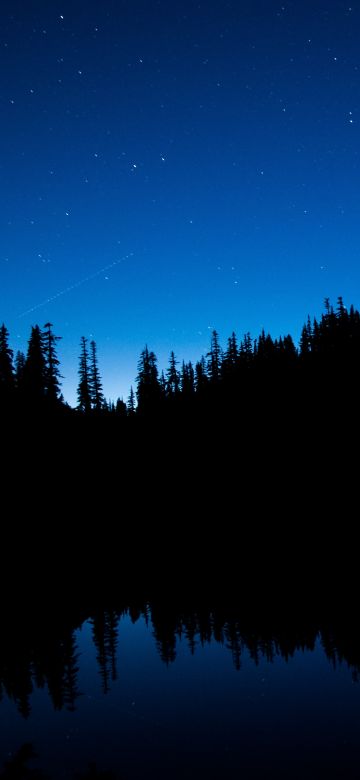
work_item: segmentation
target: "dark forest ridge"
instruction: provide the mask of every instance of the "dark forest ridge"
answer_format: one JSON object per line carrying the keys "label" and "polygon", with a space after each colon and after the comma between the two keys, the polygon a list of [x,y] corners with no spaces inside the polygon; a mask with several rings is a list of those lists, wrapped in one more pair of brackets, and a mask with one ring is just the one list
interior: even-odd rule
{"label": "dark forest ridge", "polygon": [[96,342],[82,337],[79,364],[78,405],[74,410],[65,402],[61,393],[61,376],[57,348],[60,337],[54,334],[51,323],[47,322],[42,329],[37,325],[32,327],[26,355],[18,350],[15,357],[9,345],[9,334],[4,324],[0,330],[0,400],[2,411],[16,410],[26,414],[32,411],[102,417],[110,415],[118,418],[157,417],[168,413],[175,415],[189,414],[195,407],[197,413],[207,409],[209,403],[220,408],[226,397],[231,404],[239,392],[252,394],[266,383],[266,394],[272,393],[278,382],[292,382],[292,390],[311,375],[319,381],[330,371],[333,376],[341,371],[346,382],[357,369],[360,351],[360,313],[352,306],[347,311],[340,296],[335,310],[325,298],[325,310],[319,321],[308,318],[302,329],[299,346],[295,346],[292,336],[288,334],[275,340],[263,330],[254,340],[248,331],[239,343],[235,333],[228,338],[226,348],[221,348],[217,331],[212,331],[210,351],[195,364],[183,361],[180,368],[175,354],[171,351],[168,370],[159,374],[156,355],[146,346],[140,356],[136,381],[136,394],[132,387],[126,404],[119,397],[116,403],[105,400],[98,362]]}

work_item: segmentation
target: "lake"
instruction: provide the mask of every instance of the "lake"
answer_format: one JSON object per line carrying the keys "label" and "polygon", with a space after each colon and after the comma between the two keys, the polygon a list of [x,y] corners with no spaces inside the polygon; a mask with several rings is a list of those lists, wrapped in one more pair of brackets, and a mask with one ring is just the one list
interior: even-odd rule
{"label": "lake", "polygon": [[198,778],[360,778],[360,684],[358,678],[360,659],[356,626],[341,618],[308,614],[303,610],[289,617],[283,610],[280,615],[255,614],[238,604],[175,601],[139,601],[97,605],[93,608],[30,613],[8,611],[3,617],[0,655],[1,703],[1,764],[4,777],[90,777],[116,777],[120,780]]}

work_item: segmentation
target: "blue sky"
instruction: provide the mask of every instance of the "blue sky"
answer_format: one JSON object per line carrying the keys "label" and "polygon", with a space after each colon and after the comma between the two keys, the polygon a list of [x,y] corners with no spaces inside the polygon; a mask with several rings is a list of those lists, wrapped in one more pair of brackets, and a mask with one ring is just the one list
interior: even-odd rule
{"label": "blue sky", "polygon": [[179,359],[198,359],[209,347],[211,329],[217,328],[223,345],[233,329],[240,336],[249,329],[255,338],[264,326],[274,337],[290,331],[297,342],[307,313],[320,315],[324,296],[359,305],[359,167],[360,3],[307,1],[171,2],[146,0],[56,2],[4,0],[0,35],[1,123],[1,174],[0,318],[8,326],[12,349],[25,349],[32,324],[51,321],[58,336],[64,396],[75,404],[80,336],[95,338],[106,397],[127,396],[136,375],[138,356],[146,343],[158,355],[160,368],[165,368],[172,348]]}

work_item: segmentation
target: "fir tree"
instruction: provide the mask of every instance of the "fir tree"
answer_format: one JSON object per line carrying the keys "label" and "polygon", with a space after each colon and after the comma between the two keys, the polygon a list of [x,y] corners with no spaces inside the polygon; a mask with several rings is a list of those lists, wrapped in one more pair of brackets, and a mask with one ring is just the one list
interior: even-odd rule
{"label": "fir tree", "polygon": [[38,325],[34,325],[31,330],[23,376],[24,382],[24,394],[26,402],[33,404],[40,404],[44,399],[46,394],[47,380],[47,370],[44,347],[43,335]]}
{"label": "fir tree", "polygon": [[158,405],[161,395],[161,390],[158,378],[157,359],[154,353],[149,351],[147,345],[143,351],[142,351],[138,365],[137,388],[137,393],[138,409],[140,413],[148,412],[151,408],[155,409]]}
{"label": "fir tree", "polygon": [[99,411],[103,408],[104,402],[104,398],[102,390],[102,383],[98,367],[96,343],[93,339],[90,343],[90,353],[89,378],[89,386],[92,409]]}
{"label": "fir tree", "polygon": [[230,378],[234,373],[238,358],[238,352],[236,336],[233,331],[232,336],[228,338],[228,344],[227,349],[223,357],[221,368],[221,373],[224,378]]}
{"label": "fir tree", "polygon": [[8,337],[9,335],[7,329],[4,324],[0,328],[0,392],[2,397],[7,396],[14,390],[15,384],[13,366],[13,352],[10,348],[8,342]]}
{"label": "fir tree", "polygon": [[59,361],[56,352],[56,343],[62,338],[54,335],[52,331],[52,323],[48,322],[44,326],[45,330],[43,336],[44,353],[46,364],[46,396],[51,403],[53,403],[59,400],[60,390],[60,381]]}
{"label": "fir tree", "polygon": [[129,417],[131,417],[135,415],[136,408],[135,403],[135,394],[132,386],[131,385],[130,392],[127,404],[127,412]]}
{"label": "fir tree", "polygon": [[170,357],[169,367],[167,371],[167,383],[166,385],[167,395],[171,397],[175,397],[179,395],[180,389],[180,376],[178,371],[176,367],[177,363],[174,352],[172,350]]}
{"label": "fir tree", "polygon": [[184,397],[192,396],[195,391],[195,378],[193,364],[190,362],[186,364],[183,360],[182,365],[180,381],[181,391]]}
{"label": "fir tree", "polygon": [[89,413],[91,409],[91,393],[89,377],[89,356],[86,344],[87,344],[87,340],[83,335],[81,338],[81,350],[78,375],[79,373],[78,396],[78,410],[85,413]]}
{"label": "fir tree", "polygon": [[203,357],[196,363],[195,370],[195,378],[196,392],[199,393],[204,390],[208,383],[208,378],[206,368],[205,358]]}
{"label": "fir tree", "polygon": [[217,331],[213,330],[211,338],[211,344],[210,351],[207,356],[208,358],[208,365],[207,369],[209,378],[212,383],[216,383],[220,380],[221,364],[222,352],[221,348],[219,344],[219,339]]}

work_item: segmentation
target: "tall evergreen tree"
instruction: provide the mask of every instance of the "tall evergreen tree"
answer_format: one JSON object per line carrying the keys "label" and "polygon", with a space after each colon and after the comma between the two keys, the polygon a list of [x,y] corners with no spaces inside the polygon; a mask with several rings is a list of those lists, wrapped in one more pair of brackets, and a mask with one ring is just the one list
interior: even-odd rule
{"label": "tall evergreen tree", "polygon": [[178,362],[175,357],[173,350],[170,355],[169,367],[167,370],[167,383],[166,388],[168,397],[175,397],[179,395],[180,389],[180,375],[176,367]]}
{"label": "tall evergreen tree", "polygon": [[131,385],[129,397],[127,403],[127,412],[129,417],[132,417],[135,413],[136,409],[135,402],[135,396],[134,391],[132,386]]}
{"label": "tall evergreen tree", "polygon": [[252,361],[253,355],[252,339],[250,333],[251,332],[246,332],[241,343],[240,350],[240,356],[242,362],[248,364]]}
{"label": "tall evergreen tree", "polygon": [[89,356],[87,348],[87,339],[82,335],[80,344],[81,346],[81,351],[79,365],[79,381],[77,393],[78,393],[78,410],[85,413],[89,413],[91,409],[91,391],[89,377]]}
{"label": "tall evergreen tree", "polygon": [[34,325],[31,330],[23,376],[24,382],[24,395],[26,402],[37,405],[43,401],[46,395],[47,379],[47,369],[44,348],[43,334],[42,334],[39,325]]}
{"label": "tall evergreen tree", "polygon": [[223,357],[221,368],[221,373],[224,379],[229,379],[234,373],[238,358],[238,353],[237,340],[234,331],[228,339],[228,344],[227,349]]}
{"label": "tall evergreen tree", "polygon": [[56,343],[62,338],[59,336],[55,336],[52,331],[52,323],[48,322],[44,326],[43,340],[45,361],[46,361],[46,396],[51,403],[53,403],[59,400],[60,390],[60,375],[59,366],[60,364],[56,352]]}
{"label": "tall evergreen tree", "polygon": [[140,413],[148,412],[151,408],[155,409],[158,405],[161,397],[161,390],[158,378],[157,359],[154,353],[149,351],[147,345],[143,351],[142,351],[138,365],[137,388],[137,393],[138,409]]}
{"label": "tall evergreen tree", "polygon": [[104,402],[104,396],[102,390],[102,384],[100,374],[98,367],[96,342],[93,339],[90,343],[90,353],[89,376],[89,388],[92,408],[97,411],[99,411],[103,408]]}
{"label": "tall evergreen tree", "polygon": [[15,385],[13,366],[13,352],[9,346],[8,339],[9,335],[7,329],[4,324],[0,328],[0,392],[2,397],[10,395],[14,389]]}
{"label": "tall evergreen tree", "polygon": [[208,379],[205,359],[202,355],[202,358],[196,363],[195,368],[195,378],[196,392],[201,393],[206,387],[208,383]]}
{"label": "tall evergreen tree", "polygon": [[188,397],[193,395],[195,391],[195,380],[194,369],[191,361],[186,364],[183,360],[182,365],[180,381],[181,391],[184,397]]}
{"label": "tall evergreen tree", "polygon": [[207,369],[209,378],[212,383],[217,383],[220,378],[221,367],[222,351],[219,342],[219,337],[217,331],[213,330],[211,338],[211,344],[210,351],[207,356],[208,358],[208,365]]}
{"label": "tall evergreen tree", "polygon": [[167,384],[164,372],[162,369],[159,382],[160,384],[160,395],[162,400],[166,399],[167,391]]}

